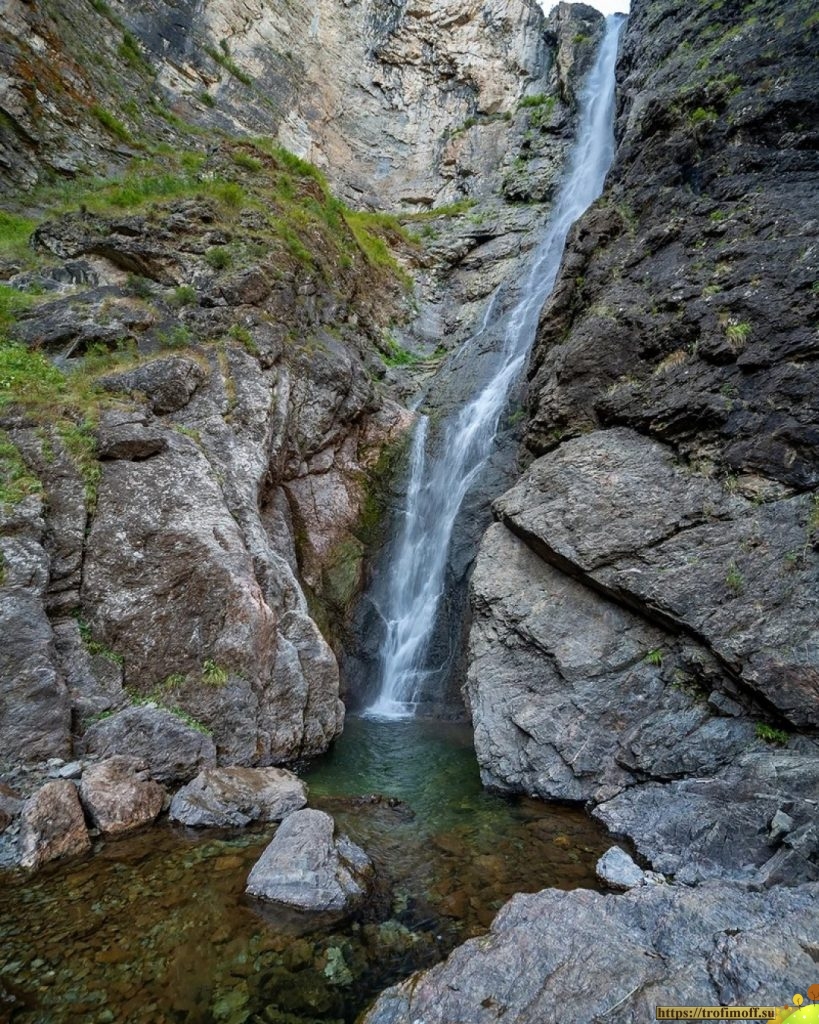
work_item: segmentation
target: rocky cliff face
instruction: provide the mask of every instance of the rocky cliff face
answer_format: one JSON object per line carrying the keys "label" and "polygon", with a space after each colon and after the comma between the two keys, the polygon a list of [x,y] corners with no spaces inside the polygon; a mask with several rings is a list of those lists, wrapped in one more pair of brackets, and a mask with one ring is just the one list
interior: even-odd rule
{"label": "rocky cliff face", "polygon": [[[2,425],[2,617],[10,642],[3,650],[0,728],[8,763],[96,752],[103,724],[105,752],[129,754],[126,707],[153,703],[212,735],[220,763],[268,765],[319,752],[340,732],[343,717],[336,649],[379,522],[378,479],[412,420],[396,398],[436,371],[443,350],[459,344],[485,309],[487,296],[526,256],[546,211],[572,135],[575,85],[593,53],[601,18],[589,8],[561,5],[548,24],[534,3],[473,2],[454,15],[436,3],[267,5],[52,3],[12,3],[3,31],[2,146],[5,185],[15,211],[3,220]],[[356,212],[334,197],[321,174],[287,150],[250,134],[277,136],[324,167],[342,194],[422,212],[417,222]]]}
{"label": "rocky cliff face", "polygon": [[[498,522],[485,539],[473,582],[475,616],[467,690],[486,779],[554,798],[589,801],[613,831],[631,835],[641,853],[659,869],[693,878],[723,873],[796,878],[816,876],[818,839],[811,818],[819,766],[815,737],[819,716],[817,553],[816,345],[807,314],[815,299],[812,203],[815,199],[816,150],[805,113],[813,101],[809,52],[816,25],[799,4],[779,18],[775,42],[770,36],[768,7],[701,6],[677,20],[660,4],[637,4],[627,29],[620,69],[619,151],[605,195],[574,232],[557,287],[543,315],[530,373],[531,417],[525,438],[537,461],[495,507]],[[726,861],[716,834],[701,832],[702,817],[722,821],[735,851]],[[792,816],[793,832],[774,835],[768,831],[778,801]],[[736,801],[727,813],[723,801],[730,790]]]}
{"label": "rocky cliff face", "polygon": [[[808,4],[679,4],[633,0],[619,67],[618,154],[605,194],[573,232],[556,289],[543,314],[531,368],[527,446],[534,459],[514,487],[498,499],[474,569],[467,694],[485,783],[585,805],[656,874],[632,879],[627,896],[547,892],[516,898],[499,913],[488,936],[459,948],[445,964],[383,994],[366,1019],[375,1022],[556,1019],[645,1020],[659,1004],[781,1003],[781,978],[813,970],[816,920],[819,666],[816,366],[815,277],[816,140],[810,113],[815,110],[817,21]],[[784,904],[799,933],[780,932]]]}

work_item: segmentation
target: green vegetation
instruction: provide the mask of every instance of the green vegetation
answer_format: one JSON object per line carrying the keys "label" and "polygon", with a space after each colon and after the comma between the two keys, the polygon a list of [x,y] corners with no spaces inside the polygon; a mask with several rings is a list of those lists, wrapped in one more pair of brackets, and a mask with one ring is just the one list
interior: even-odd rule
{"label": "green vegetation", "polygon": [[179,707],[166,701],[167,692],[164,692],[164,683],[153,692],[147,695],[139,694],[132,690],[127,690],[130,701],[133,706],[146,706],[155,705],[170,713],[196,731],[207,736],[212,736],[212,730],[190,714]]}
{"label": "green vegetation", "polygon": [[263,165],[262,161],[242,151],[236,151],[232,153],[232,160],[240,168],[253,172],[258,172],[262,169]]}
{"label": "green vegetation", "polygon": [[422,222],[443,218],[452,218],[460,216],[466,213],[476,205],[476,199],[465,198],[455,202],[426,210],[405,214],[401,218],[401,222],[405,223]]}
{"label": "green vegetation", "polygon": [[233,324],[228,332],[229,338],[241,344],[250,355],[259,356],[259,349],[254,341],[250,331],[244,326],[237,324]]}
{"label": "green vegetation", "polygon": [[401,240],[407,242],[411,240],[406,230],[395,217],[387,214],[362,211],[345,210],[343,214],[344,221],[350,230],[359,248],[369,264],[373,267],[393,273],[408,287],[411,283],[409,277],[398,264],[387,243],[388,238],[394,241]]}
{"label": "green vegetation", "polygon": [[[163,149],[132,159],[124,173],[114,178],[84,175],[39,186],[26,198],[39,219],[79,210],[102,217],[145,210],[146,218],[159,224],[166,215],[164,204],[193,197],[206,204],[213,223],[235,241],[207,249],[202,260],[215,270],[252,265],[268,260],[283,273],[301,264],[300,272],[317,275],[338,289],[340,276],[350,271],[362,276],[360,287],[386,288],[385,298],[408,280],[390,247],[412,245],[409,233],[398,218],[378,213],[354,211],[334,197],[318,169],[266,140],[251,143],[256,155],[248,155],[248,146],[224,141],[209,153]],[[94,505],[100,472],[95,450],[95,430],[101,408],[126,401],[103,390],[96,381],[100,374],[120,365],[132,365],[140,359],[134,339],[95,345],[71,358],[68,372],[58,369],[45,354],[7,339],[22,313],[41,300],[37,295],[0,284],[0,413],[13,405],[30,426],[41,429],[54,451],[64,446],[82,475],[89,504]],[[35,265],[47,259],[29,249],[27,242],[38,221],[22,213],[0,212],[0,251]],[[181,309],[198,301],[198,291],[186,283],[167,290],[132,272],[125,289],[130,301],[154,302],[164,295],[166,303]],[[185,323],[168,321],[156,328],[140,328],[163,347],[175,350],[205,343]],[[5,487],[15,501],[40,485],[27,476],[13,452],[6,452]],[[238,323],[225,335],[254,355],[259,355],[251,333]],[[253,227],[248,233],[235,231],[236,210],[253,210]],[[242,186],[229,178],[237,163],[253,173]],[[396,346],[386,354],[399,365],[414,358]]]}
{"label": "green vegetation", "polygon": [[819,530],[819,494],[813,494],[811,500],[811,506],[808,517],[808,530],[812,532]]}
{"label": "green vegetation", "polygon": [[91,112],[108,132],[124,143],[131,144],[134,142],[130,132],[123,122],[121,121],[110,112],[97,105],[91,106]]}
{"label": "green vegetation", "polygon": [[221,270],[225,269],[229,266],[231,261],[230,253],[225,247],[217,246],[207,250],[204,257],[207,264],[214,270]]}
{"label": "green vegetation", "polygon": [[744,579],[735,561],[731,561],[726,572],[725,583],[735,594],[741,592],[744,586]]}
{"label": "green vegetation", "polygon": [[784,731],[761,722],[756,724],[755,729],[755,734],[757,738],[774,745],[783,746],[787,746],[789,741],[789,735]]}
{"label": "green vegetation", "polygon": [[655,667],[662,667],[663,661],[663,651],[659,647],[648,652],[644,660],[649,664]]}
{"label": "green vegetation", "polygon": [[201,92],[198,96],[199,101],[204,105],[210,108],[214,108],[216,106],[216,102],[214,98],[210,93],[206,92]]}
{"label": "green vegetation", "polygon": [[193,344],[195,339],[193,333],[187,325],[180,324],[172,328],[157,332],[157,339],[163,347],[174,349],[185,348]]}
{"label": "green vegetation", "polygon": [[541,93],[523,97],[518,103],[518,109],[537,107],[545,104],[553,98]]}
{"label": "green vegetation", "polygon": [[90,625],[77,613],[75,616],[83,643],[89,653],[93,655],[98,655],[103,657],[115,664],[122,666],[124,663],[124,658],[101,643],[93,638],[92,631]]}
{"label": "green vegetation", "polygon": [[6,431],[0,429],[0,506],[14,506],[31,494],[38,494],[42,492],[42,486],[40,480],[30,472],[24,461],[20,452]]}
{"label": "green vegetation", "polygon": [[729,321],[725,326],[725,335],[732,349],[736,352],[742,351],[751,332],[751,325],[746,322],[737,323],[733,321]]}
{"label": "green vegetation", "polygon": [[11,259],[19,258],[23,256],[30,256],[28,241],[37,224],[35,220],[27,217],[0,210],[0,254]]}
{"label": "green vegetation", "polygon": [[689,124],[693,127],[701,125],[714,123],[718,117],[717,111],[711,108],[698,107],[691,111],[688,116]]}
{"label": "green vegetation", "polygon": [[7,329],[18,317],[20,313],[30,306],[34,301],[34,297],[30,294],[4,284],[0,284],[0,331]]}
{"label": "green vegetation", "polygon": [[97,491],[102,469],[96,457],[95,420],[91,418],[84,418],[78,421],[63,419],[56,426],[57,432],[83,479],[86,503],[92,509],[96,506]]}
{"label": "green vegetation", "polygon": [[38,352],[33,352],[21,345],[13,344],[0,340],[0,412],[12,403],[21,405],[26,408],[50,408],[61,403],[66,389],[66,380],[63,374]]}
{"label": "green vegetation", "polygon": [[228,681],[229,675],[228,671],[219,665],[211,659],[204,660],[202,668],[202,681],[207,685],[216,687],[225,685]]}
{"label": "green vegetation", "polygon": [[141,48],[137,40],[128,30],[124,31],[122,41],[117,51],[119,56],[135,70],[145,73],[152,74],[152,69],[143,55]]}
{"label": "green vegetation", "polygon": [[195,289],[188,285],[182,285],[175,288],[169,301],[172,306],[179,308],[195,304],[197,300],[197,294]]}
{"label": "green vegetation", "polygon": [[226,70],[230,74],[245,85],[251,85],[253,81],[252,77],[240,68],[230,56],[226,42],[223,40],[221,45],[223,49],[219,50],[213,47],[205,46],[204,50],[214,61]]}
{"label": "green vegetation", "polygon": [[186,677],[180,673],[172,673],[165,678],[158,688],[164,692],[170,692],[178,690],[186,684]]}

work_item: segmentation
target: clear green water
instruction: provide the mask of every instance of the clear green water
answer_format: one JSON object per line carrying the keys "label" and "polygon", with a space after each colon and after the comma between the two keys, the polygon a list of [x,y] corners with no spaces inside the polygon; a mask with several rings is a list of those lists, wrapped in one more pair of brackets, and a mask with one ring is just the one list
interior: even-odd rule
{"label": "clear green water", "polygon": [[[456,943],[485,930],[498,908],[516,891],[533,891],[547,886],[594,887],[593,864],[608,844],[599,830],[579,812],[526,800],[508,800],[482,791],[467,729],[446,723],[413,722],[387,723],[350,719],[340,744],[304,773],[310,785],[310,804],[328,810],[349,835],[368,850],[379,870],[379,891],[358,919],[324,932],[295,935],[242,895],[248,872],[275,829],[204,835],[164,824],[131,838],[101,843],[90,858],[51,866],[31,878],[9,876],[0,887],[0,1020],[24,1024],[111,1024],[303,1024],[353,1021],[378,991],[412,971],[440,960]],[[393,798],[370,800],[371,793]]]}

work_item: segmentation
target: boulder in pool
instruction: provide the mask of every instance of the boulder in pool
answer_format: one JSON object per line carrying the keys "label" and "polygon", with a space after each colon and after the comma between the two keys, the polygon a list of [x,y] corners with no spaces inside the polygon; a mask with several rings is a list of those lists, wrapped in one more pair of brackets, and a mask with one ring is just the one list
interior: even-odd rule
{"label": "boulder in pool", "polygon": [[273,767],[257,769],[238,767],[206,768],[174,795],[170,808],[170,819],[192,827],[242,827],[256,821],[280,821],[290,814],[303,808],[307,801],[307,785],[290,771]]}
{"label": "boulder in pool", "polygon": [[363,899],[373,879],[374,871],[372,863],[365,852],[344,835],[337,835],[333,818],[320,810],[306,809],[291,813],[279,827],[277,833],[251,871],[245,891],[251,896],[302,911],[321,913],[345,913],[353,910]]}

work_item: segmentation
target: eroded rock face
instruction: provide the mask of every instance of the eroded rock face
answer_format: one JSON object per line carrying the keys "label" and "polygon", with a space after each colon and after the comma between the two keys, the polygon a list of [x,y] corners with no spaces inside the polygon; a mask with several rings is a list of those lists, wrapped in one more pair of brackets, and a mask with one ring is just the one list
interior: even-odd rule
{"label": "eroded rock face", "polygon": [[702,640],[724,665],[737,673],[747,688],[756,690],[796,726],[819,725],[819,593],[814,586],[819,560],[810,543],[813,496],[794,496],[762,503],[752,501],[678,463],[668,448],[621,427],[569,441],[533,464],[519,484],[496,502],[497,514],[510,529],[544,557],[659,623],[669,623]]}
{"label": "eroded rock face", "polygon": [[606,896],[583,890],[567,893],[549,889],[534,895],[516,895],[497,915],[488,936],[472,940],[457,949],[446,962],[383,993],[365,1018],[366,1024],[410,1024],[421,1019],[430,1024],[452,1024],[456,1022],[526,1024],[534,1020],[605,1020],[616,1007],[616,1020],[633,1024],[653,1018],[656,1005],[779,1005],[782,989],[815,968],[810,954],[819,922],[816,884],[793,889],[778,887],[761,894],[723,883],[711,883],[694,889],[656,885],[635,888],[623,896]]}
{"label": "eroded rock face", "polygon": [[47,862],[58,858],[77,855],[87,852],[91,846],[76,786],[70,781],[57,780],[46,784],[24,803],[21,815],[21,826],[18,849],[20,866],[27,868],[36,868]]}
{"label": "eroded rock face", "polygon": [[[794,9],[777,24],[778,88],[759,88],[771,34],[739,7],[677,9],[638,1],[628,23],[619,67],[618,152],[603,196],[572,233],[553,295],[544,309],[530,373],[530,416],[525,441],[537,458],[494,507],[498,522],[485,536],[473,578],[470,662],[466,686],[484,780],[494,785],[586,803],[618,836],[630,838],[650,865],[688,883],[721,876],[767,885],[817,878],[817,839],[810,811],[819,763],[819,655],[815,487],[817,472],[814,340],[805,334],[807,290],[815,253],[802,235],[814,233],[816,160],[799,120],[787,113],[807,102],[816,68],[808,61],[804,11]],[[764,279],[752,268],[770,266]]]}
{"label": "eroded rock face", "polygon": [[[84,735],[84,745],[87,753],[109,758],[122,756],[143,762],[152,778],[161,782],[187,781],[201,769],[215,764],[216,752],[213,741],[209,736],[189,725],[169,711],[153,706],[138,706],[127,708],[92,725]],[[119,766],[124,763],[118,759],[114,765]]]}
{"label": "eroded rock face", "polygon": [[104,833],[117,835],[151,823],[161,811],[165,795],[163,787],[150,779],[144,762],[124,756],[116,756],[84,769],[79,790],[82,803],[97,828]]}
{"label": "eroded rock face", "polygon": [[283,769],[218,768],[205,770],[175,794],[171,803],[169,814],[171,819],[192,827],[210,827],[243,826],[255,821],[279,821],[305,806],[307,799],[307,787],[296,775]]}
{"label": "eroded rock face", "polygon": [[289,814],[249,874],[246,892],[252,896],[303,911],[343,913],[352,909],[362,900],[373,874],[373,867],[365,852],[343,835],[336,836],[333,818],[322,811],[308,809]]}
{"label": "eroded rock face", "polygon": [[40,497],[30,497],[12,512],[0,507],[1,526],[2,580],[0,587],[0,629],[5,640],[0,646],[0,733],[3,739],[2,758],[11,761],[64,755],[70,752],[70,707],[64,681],[52,658],[54,636],[44,606],[49,579],[49,560],[43,545],[45,528]]}

